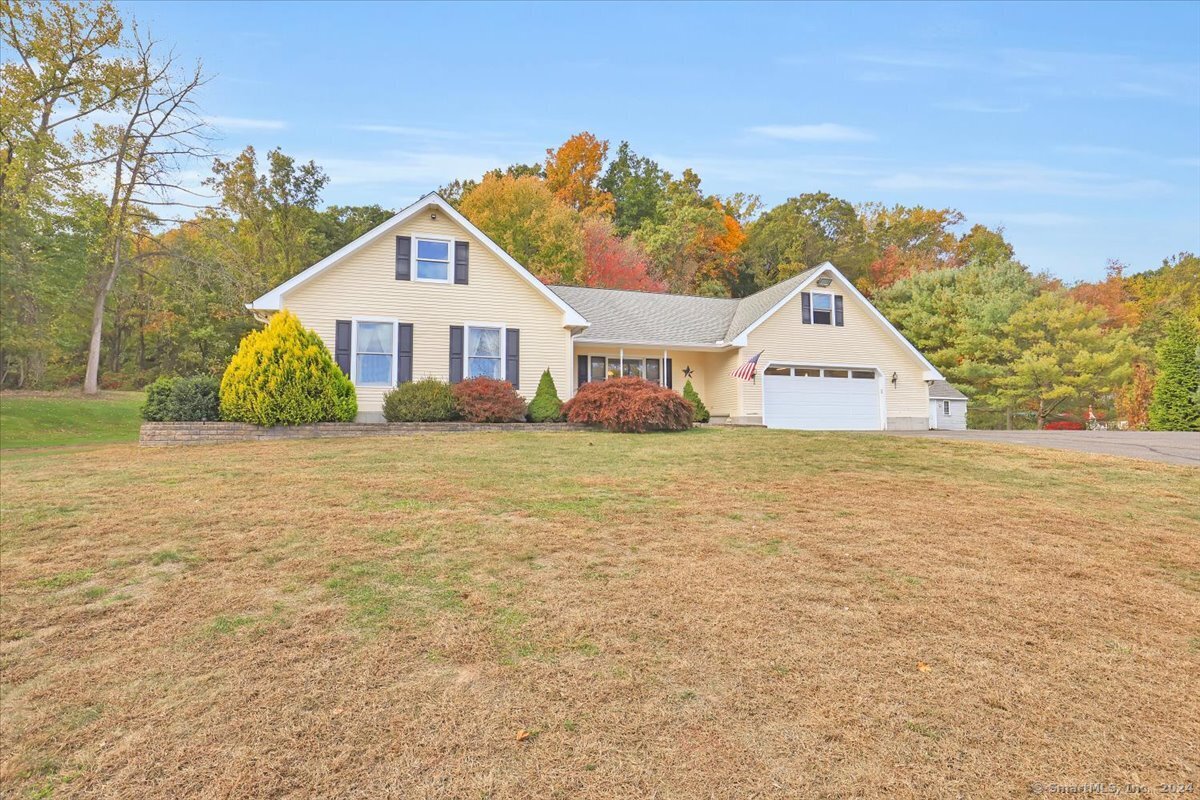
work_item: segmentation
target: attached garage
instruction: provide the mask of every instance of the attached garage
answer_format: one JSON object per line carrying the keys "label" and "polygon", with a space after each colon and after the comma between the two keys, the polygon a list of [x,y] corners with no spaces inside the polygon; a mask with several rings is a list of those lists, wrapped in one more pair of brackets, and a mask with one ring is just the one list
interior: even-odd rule
{"label": "attached garage", "polygon": [[770,428],[810,430],[879,430],[884,428],[884,389],[878,370],[859,367],[838,367],[772,364],[765,369],[762,376],[763,394],[763,424]]}

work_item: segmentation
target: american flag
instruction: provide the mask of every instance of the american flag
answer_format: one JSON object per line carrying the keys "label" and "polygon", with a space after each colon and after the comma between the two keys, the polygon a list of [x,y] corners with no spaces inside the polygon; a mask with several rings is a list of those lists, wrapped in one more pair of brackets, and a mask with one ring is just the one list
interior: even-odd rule
{"label": "american flag", "polygon": [[755,377],[758,361],[764,351],[759,351],[761,352],[753,356],[731,373],[732,376],[743,380],[753,381]]}

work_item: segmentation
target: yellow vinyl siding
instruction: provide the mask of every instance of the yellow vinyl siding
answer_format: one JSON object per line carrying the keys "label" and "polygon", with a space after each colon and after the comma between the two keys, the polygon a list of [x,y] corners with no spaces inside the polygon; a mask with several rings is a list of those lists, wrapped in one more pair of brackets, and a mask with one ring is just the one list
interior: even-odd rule
{"label": "yellow vinyl siding", "polygon": [[[423,212],[283,296],[283,306],[295,312],[305,326],[316,330],[332,351],[335,343],[335,321],[363,317],[395,319],[413,325],[413,379],[430,376],[449,380],[449,327],[456,325],[500,325],[520,330],[520,393],[531,398],[543,369],[549,368],[561,395],[570,395],[569,367],[570,339],[561,311],[464,229],[440,215],[438,221]],[[415,279],[415,245],[412,281],[395,280],[395,237],[425,234],[470,242],[468,285],[423,282]],[[385,388],[358,387],[359,414],[379,414]]]}
{"label": "yellow vinyl siding", "polygon": [[[742,354],[747,358],[760,351],[764,351],[759,363],[759,376],[768,363],[814,364],[819,365],[878,368],[884,375],[888,418],[928,418],[928,390],[924,380],[925,365],[877,319],[872,312],[836,280],[827,290],[811,285],[812,291],[828,291],[844,297],[844,326],[802,324],[802,298],[798,295],[749,334]],[[736,381],[743,415],[756,416],[762,413],[762,377],[755,382]],[[898,376],[896,386],[890,382],[893,372]]]}

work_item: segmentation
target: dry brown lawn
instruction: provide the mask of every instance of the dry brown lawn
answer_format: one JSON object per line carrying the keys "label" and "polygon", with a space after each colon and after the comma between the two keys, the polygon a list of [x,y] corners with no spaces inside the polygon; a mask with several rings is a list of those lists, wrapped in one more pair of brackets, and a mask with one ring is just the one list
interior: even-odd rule
{"label": "dry brown lawn", "polygon": [[1088,455],[878,436],[710,430],[655,436],[505,433],[146,450],[130,446],[6,458],[2,483],[2,792],[11,797],[308,797],[503,798],[969,796],[1024,795],[1031,783],[1200,781],[1200,470]]}

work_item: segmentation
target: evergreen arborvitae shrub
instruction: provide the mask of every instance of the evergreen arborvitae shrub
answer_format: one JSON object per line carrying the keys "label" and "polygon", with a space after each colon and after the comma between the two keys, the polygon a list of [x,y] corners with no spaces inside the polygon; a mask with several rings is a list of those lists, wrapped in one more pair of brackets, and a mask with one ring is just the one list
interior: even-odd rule
{"label": "evergreen arborvitae shrub", "polygon": [[196,376],[192,377],[160,377],[146,388],[147,398],[141,410],[143,419],[150,421],[184,422],[191,421],[214,421],[220,419],[219,398],[219,380],[211,376]]}
{"label": "evergreen arborvitae shrub", "polygon": [[1172,320],[1157,348],[1157,375],[1148,414],[1150,429],[1164,431],[1187,431],[1200,430],[1200,342],[1195,323],[1186,317],[1180,316]]}
{"label": "evergreen arborvitae shrub", "polygon": [[540,379],[535,395],[528,408],[528,417],[533,423],[550,422],[558,422],[562,416],[562,402],[558,394],[550,371],[546,369]]}
{"label": "evergreen arborvitae shrub", "polygon": [[407,382],[386,393],[383,400],[383,416],[389,422],[436,422],[454,420],[457,416],[454,396],[450,384],[432,377],[412,382]]}
{"label": "evergreen arborvitae shrub", "polygon": [[699,395],[694,388],[689,378],[685,383],[682,393],[683,397],[692,404],[695,422],[704,423],[709,421],[710,417],[710,413],[702,401]]}
{"label": "evergreen arborvitae shrub", "polygon": [[226,370],[220,384],[220,409],[222,418],[228,421],[247,422],[264,426],[293,425],[321,422],[352,422],[358,413],[354,386],[336,364],[321,338],[313,331],[304,328],[291,312],[284,310],[274,315],[264,329],[246,335]]}

